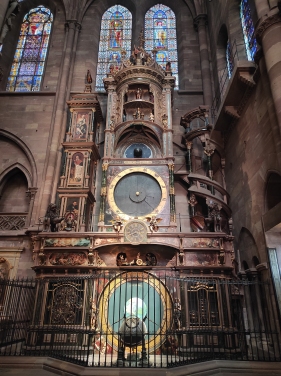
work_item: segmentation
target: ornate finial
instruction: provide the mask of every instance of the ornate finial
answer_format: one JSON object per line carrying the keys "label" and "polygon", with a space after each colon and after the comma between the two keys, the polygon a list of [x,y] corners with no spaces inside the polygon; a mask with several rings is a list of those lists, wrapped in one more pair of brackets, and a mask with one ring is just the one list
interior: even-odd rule
{"label": "ornate finial", "polygon": [[145,42],[143,28],[140,32],[139,39],[139,47],[143,49],[144,49],[144,44]]}

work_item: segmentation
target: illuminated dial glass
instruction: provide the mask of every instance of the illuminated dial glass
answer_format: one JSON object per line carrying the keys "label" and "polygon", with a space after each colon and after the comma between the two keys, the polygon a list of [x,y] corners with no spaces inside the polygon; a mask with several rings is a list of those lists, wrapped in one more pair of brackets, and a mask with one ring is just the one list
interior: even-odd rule
{"label": "illuminated dial glass", "polygon": [[[117,276],[108,282],[100,296],[98,304],[98,316],[99,326],[102,331],[110,333],[107,337],[108,343],[116,349],[118,349],[119,339],[118,332],[124,321],[136,317],[145,324],[147,331],[145,335],[145,345],[151,351],[161,346],[165,338],[161,333],[165,333],[165,331],[171,327],[172,321],[172,302],[169,292],[163,282],[149,273],[142,274],[134,272],[135,273],[123,273]],[[141,344],[136,350],[141,351]]]}
{"label": "illuminated dial glass", "polygon": [[124,157],[127,158],[151,158],[152,156],[152,152],[151,150],[146,144],[142,143],[133,143],[125,150]]}
{"label": "illuminated dial glass", "polygon": [[138,297],[134,297],[132,298],[127,300],[125,307],[125,316],[128,317],[133,316],[137,317],[142,320],[146,315],[147,317],[147,307],[143,299],[137,298]]}

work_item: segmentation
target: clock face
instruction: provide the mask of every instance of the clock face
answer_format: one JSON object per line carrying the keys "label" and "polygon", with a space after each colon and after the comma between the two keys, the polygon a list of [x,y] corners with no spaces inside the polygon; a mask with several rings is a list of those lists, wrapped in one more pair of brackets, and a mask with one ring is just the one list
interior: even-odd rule
{"label": "clock face", "polygon": [[167,193],[166,186],[162,178],[152,170],[140,167],[136,167],[121,172],[113,179],[109,187],[108,196],[109,204],[115,213],[124,217],[130,218],[131,217],[136,217],[140,218],[149,215],[157,215],[164,206],[167,200]]}
{"label": "clock face", "polygon": [[[107,336],[107,341],[116,349],[118,349],[118,334],[120,327],[125,320],[135,318],[142,319],[147,327],[147,332],[145,336],[145,344],[151,351],[159,347],[166,338],[161,333],[170,328],[172,321],[171,311],[172,309],[172,302],[169,292],[165,286],[160,280],[149,274],[139,273],[133,273],[124,273],[111,280],[105,287],[100,297],[98,304],[99,310],[99,323],[101,330],[105,333],[113,333]],[[141,351],[142,347],[138,345],[137,350]]]}
{"label": "clock face", "polygon": [[151,158],[152,156],[152,152],[151,150],[146,144],[142,143],[133,143],[125,150],[124,157],[127,158]]}

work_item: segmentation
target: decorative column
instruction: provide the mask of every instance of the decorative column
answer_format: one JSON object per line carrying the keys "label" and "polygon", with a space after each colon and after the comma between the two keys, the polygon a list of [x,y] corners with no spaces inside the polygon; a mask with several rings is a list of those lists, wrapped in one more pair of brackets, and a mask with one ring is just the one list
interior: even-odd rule
{"label": "decorative column", "polygon": [[104,80],[104,84],[108,95],[107,104],[106,124],[105,133],[104,155],[105,159],[111,157],[113,152],[112,143],[112,139],[114,136],[114,130],[116,123],[116,116],[115,118],[116,110],[116,83],[112,74],[110,72]]}
{"label": "decorative column", "polygon": [[187,152],[186,159],[188,173],[192,173],[192,160],[191,156],[192,142],[188,141],[186,141]]}
{"label": "decorative column", "polygon": [[104,222],[105,210],[105,205],[107,193],[106,181],[107,175],[108,163],[106,162],[104,162],[102,166],[102,172],[101,191],[101,196],[100,207],[99,222]]}
{"label": "decorative column", "polygon": [[263,48],[267,71],[269,78],[271,90],[276,112],[279,128],[281,131],[281,93],[280,89],[281,85],[281,17],[278,8],[273,8],[272,12],[268,10],[267,0],[255,0],[257,12],[260,18],[257,24],[256,33],[256,37],[258,42]]}
{"label": "decorative column", "polygon": [[174,163],[169,163],[169,180],[170,188],[169,186],[170,202],[170,222],[176,223],[176,216],[175,203],[175,199],[174,180]]}
{"label": "decorative column", "polygon": [[[212,149],[208,146],[204,148],[204,152],[207,156],[208,166],[208,174],[210,179],[213,180],[213,176],[212,163],[211,157],[214,153],[214,149]],[[214,188],[215,187],[211,186],[211,193],[214,194]]]}
{"label": "decorative column", "polygon": [[210,67],[208,47],[207,30],[206,31],[207,19],[207,14],[199,14],[194,20],[194,27],[196,31],[198,31],[199,46],[200,52],[201,70],[204,101],[204,104],[211,106],[212,102],[212,91],[211,80]]}
{"label": "decorative column", "polygon": [[31,218],[34,204],[34,202],[37,190],[38,190],[38,188],[32,187],[30,188],[29,188],[27,192],[26,191],[28,197],[30,198],[28,214],[26,219],[25,228],[28,228],[31,222]]}
{"label": "decorative column", "polygon": [[[78,40],[78,36],[81,26],[76,20],[67,20],[65,26],[65,42],[62,60],[62,68],[59,75],[58,82],[58,88],[54,105],[55,110],[52,119],[49,138],[47,148],[49,152],[46,158],[48,165],[45,174],[42,178],[44,185],[42,188],[39,199],[41,203],[41,216],[42,216],[51,200],[54,201],[56,194],[56,188],[59,177],[60,169],[60,164],[56,162],[61,159],[61,149],[60,145],[65,135],[65,127],[67,120],[66,102],[70,92],[70,84],[72,60],[74,59],[76,47]],[[73,44],[75,40],[76,45]]]}
{"label": "decorative column", "polygon": [[191,213],[190,213],[193,218],[195,215],[195,207],[198,203],[195,195],[193,193],[190,195],[190,199],[188,201],[189,206],[190,204],[191,209]]}
{"label": "decorative column", "polygon": [[165,109],[166,113],[162,115],[162,123],[164,131],[163,134],[163,147],[164,155],[167,157],[173,157],[173,141],[172,132],[173,134],[172,125],[172,89],[175,83],[175,80],[173,76],[172,78],[172,73],[173,72],[170,71],[166,72],[165,81],[166,81],[163,87],[163,92],[165,99],[164,101],[165,105]]}

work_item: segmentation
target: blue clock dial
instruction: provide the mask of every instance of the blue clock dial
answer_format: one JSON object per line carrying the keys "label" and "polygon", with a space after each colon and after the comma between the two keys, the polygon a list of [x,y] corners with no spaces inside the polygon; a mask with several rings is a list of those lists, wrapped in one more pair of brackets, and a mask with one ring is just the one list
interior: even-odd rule
{"label": "blue clock dial", "polygon": [[151,150],[146,144],[142,143],[133,143],[125,150],[124,157],[127,158],[151,158],[152,156],[152,152]]}

